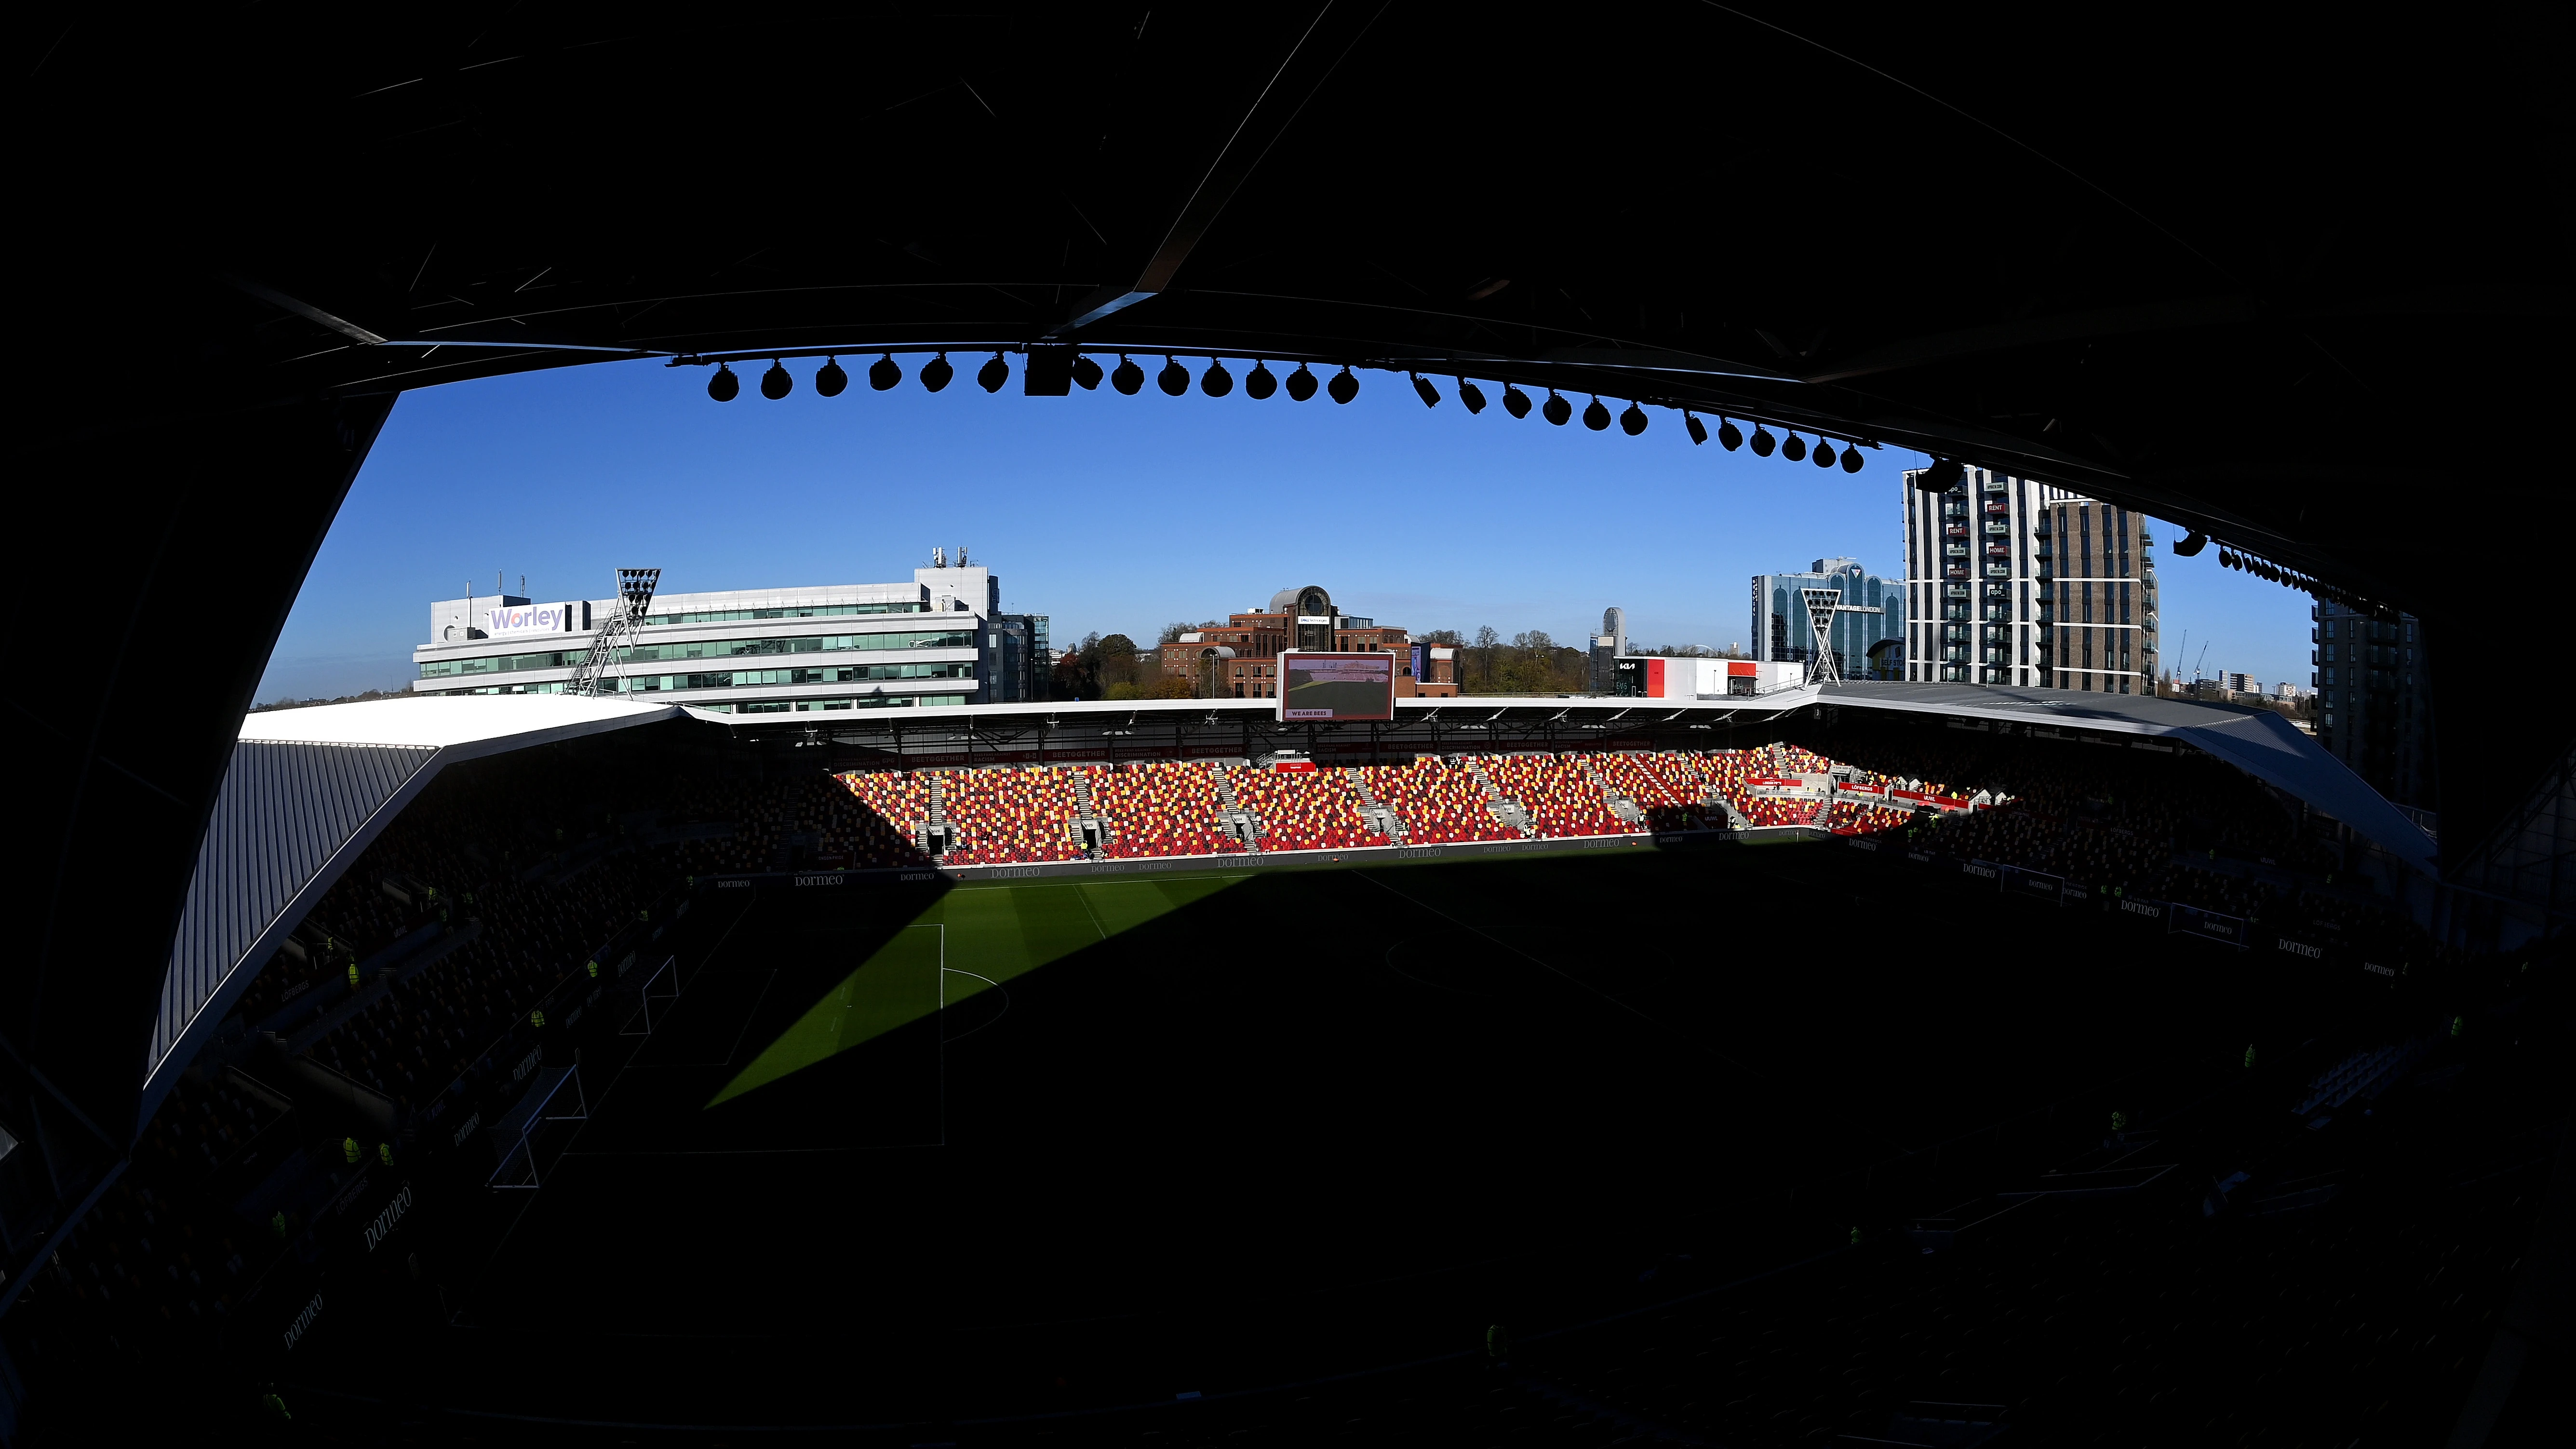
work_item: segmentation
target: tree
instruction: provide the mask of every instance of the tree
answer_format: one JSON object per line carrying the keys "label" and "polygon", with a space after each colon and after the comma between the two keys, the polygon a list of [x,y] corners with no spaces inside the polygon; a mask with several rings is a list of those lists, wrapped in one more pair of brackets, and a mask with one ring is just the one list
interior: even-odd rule
{"label": "tree", "polygon": [[1097,676],[1105,697],[1119,697],[1107,692],[1122,684],[1136,686],[1143,684],[1149,671],[1148,661],[1140,655],[1134,641],[1124,634],[1111,634],[1098,639],[1093,651],[1097,659]]}
{"label": "tree", "polygon": [[1466,641],[1458,631],[1451,629],[1438,629],[1425,632],[1415,636],[1417,641],[1427,646],[1435,646],[1457,648],[1465,645]]}

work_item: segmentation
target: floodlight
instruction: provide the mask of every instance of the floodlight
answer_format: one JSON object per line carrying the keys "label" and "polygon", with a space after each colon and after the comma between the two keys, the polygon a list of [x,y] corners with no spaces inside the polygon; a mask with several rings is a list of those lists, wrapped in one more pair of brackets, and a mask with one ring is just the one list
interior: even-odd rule
{"label": "floodlight", "polygon": [[1009,380],[1009,368],[1002,353],[998,351],[979,370],[976,381],[989,393],[998,392]]}
{"label": "floodlight", "polygon": [[1793,431],[1786,438],[1780,448],[1781,454],[1786,460],[1794,462],[1803,460],[1807,452],[1806,443]]}
{"label": "floodlight", "polygon": [[1649,418],[1632,400],[1629,405],[1619,416],[1618,420],[1624,433],[1632,437],[1640,435],[1647,430]]}
{"label": "floodlight", "polygon": [[1529,414],[1532,405],[1528,396],[1514,385],[1506,383],[1503,401],[1506,410],[1516,419],[1524,418]]}
{"label": "floodlight", "polygon": [[1841,452],[1841,468],[1848,474],[1856,474],[1862,471],[1864,462],[1860,448],[1856,445],[1847,444]]}
{"label": "floodlight", "polygon": [[1917,487],[1923,491],[1935,493],[1943,492],[1959,484],[1964,477],[1964,466],[1955,460],[1935,459],[1916,479]]}
{"label": "floodlight", "polygon": [[1189,383],[1187,371],[1180,366],[1174,358],[1167,356],[1166,365],[1157,375],[1158,386],[1166,395],[1177,397],[1186,393]]}
{"label": "floodlight", "polygon": [[1487,405],[1487,399],[1480,389],[1473,383],[1461,377],[1457,379],[1460,400],[1471,415],[1480,414]]}
{"label": "floodlight", "polygon": [[1412,375],[1414,389],[1427,408],[1436,407],[1441,400],[1440,395],[1433,383],[1417,374]]}
{"label": "floodlight", "polygon": [[1317,391],[1318,383],[1306,364],[1301,363],[1297,369],[1285,382],[1285,389],[1292,400],[1302,402],[1311,399]]}
{"label": "floodlight", "polygon": [[1704,424],[1693,413],[1685,412],[1685,428],[1695,445],[1704,445],[1708,440],[1708,432]]}
{"label": "floodlight", "polygon": [[1593,431],[1603,431],[1611,424],[1611,414],[1595,395],[1588,404],[1582,416],[1586,428]]}
{"label": "floodlight", "polygon": [[1820,436],[1813,451],[1812,462],[1820,469],[1831,468],[1836,460],[1836,454],[1829,441]]}
{"label": "floodlight", "polygon": [[765,372],[761,380],[761,393],[769,400],[780,400],[789,395],[793,388],[792,375],[787,372],[779,360],[773,359],[772,367]]}
{"label": "floodlight", "polygon": [[1264,361],[1257,359],[1255,367],[1245,378],[1245,390],[1248,397],[1255,400],[1265,400],[1274,394],[1278,386],[1277,378],[1268,370]]}
{"label": "floodlight", "polygon": [[837,356],[829,356],[823,369],[818,370],[814,383],[816,392],[823,397],[836,397],[847,387],[848,375],[837,363]]}
{"label": "floodlight", "polygon": [[926,390],[935,393],[942,391],[953,378],[954,369],[947,360],[944,351],[937,354],[932,362],[924,366],[920,373],[920,378]]}
{"label": "floodlight", "polygon": [[1233,390],[1234,382],[1231,373],[1225,368],[1221,359],[1211,358],[1210,364],[1201,377],[1202,392],[1211,397],[1224,397]]}
{"label": "floodlight", "polygon": [[1757,426],[1750,439],[1750,445],[1757,456],[1768,457],[1778,448],[1778,441],[1757,421]]}
{"label": "floodlight", "polygon": [[1721,425],[1717,435],[1722,447],[1731,452],[1737,450],[1744,442],[1743,434],[1732,422],[1721,416]]}
{"label": "floodlight", "polygon": [[2197,556],[2204,550],[2209,541],[2206,534],[2197,530],[2188,532],[2183,539],[2173,545],[2172,551],[2176,556],[2185,557]]}
{"label": "floodlight", "polygon": [[899,385],[903,375],[901,367],[892,361],[890,353],[881,356],[878,362],[870,366],[868,374],[871,388],[878,391],[890,390]]}
{"label": "floodlight", "polygon": [[710,398],[721,403],[733,400],[739,393],[739,378],[730,372],[729,365],[720,364],[717,373],[710,378],[707,389]]}
{"label": "floodlight", "polygon": [[1077,354],[1072,367],[1072,380],[1086,391],[1095,390],[1103,378],[1103,371],[1099,364],[1085,355]]}
{"label": "floodlight", "polygon": [[1542,416],[1552,425],[1564,426],[1572,417],[1571,404],[1551,389],[1547,400],[1541,407]]}
{"label": "floodlight", "polygon": [[1347,404],[1357,396],[1360,384],[1346,363],[1341,372],[1335,375],[1326,385],[1327,394],[1338,404]]}
{"label": "floodlight", "polygon": [[1120,363],[1111,374],[1112,386],[1123,395],[1135,396],[1141,389],[1144,379],[1141,368],[1122,352]]}

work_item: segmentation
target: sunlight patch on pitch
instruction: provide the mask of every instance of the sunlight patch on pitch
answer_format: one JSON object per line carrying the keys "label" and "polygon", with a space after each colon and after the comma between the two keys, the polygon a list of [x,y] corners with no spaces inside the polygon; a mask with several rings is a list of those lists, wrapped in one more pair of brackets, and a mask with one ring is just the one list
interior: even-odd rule
{"label": "sunlight patch on pitch", "polygon": [[1125,878],[1057,880],[1008,885],[962,886],[942,895],[803,1013],[706,1104],[710,1109],[939,1012],[981,992],[1209,897],[1247,877],[1242,875],[1138,876]]}

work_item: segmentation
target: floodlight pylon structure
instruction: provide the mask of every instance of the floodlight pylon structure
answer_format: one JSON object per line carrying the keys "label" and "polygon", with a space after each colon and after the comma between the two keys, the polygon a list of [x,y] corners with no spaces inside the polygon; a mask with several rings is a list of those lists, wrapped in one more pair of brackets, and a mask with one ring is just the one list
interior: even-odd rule
{"label": "floodlight pylon structure", "polygon": [[1806,679],[1806,683],[1841,682],[1837,659],[1831,644],[1831,629],[1837,613],[1884,615],[1883,607],[1846,605],[1841,602],[1841,588],[1804,587],[1800,591],[1810,620],[1813,643]]}
{"label": "floodlight pylon structure", "polygon": [[588,696],[611,695],[624,693],[626,656],[636,643],[658,585],[659,568],[620,568],[615,571],[616,590],[609,617],[598,629],[584,659],[564,688],[567,694]]}

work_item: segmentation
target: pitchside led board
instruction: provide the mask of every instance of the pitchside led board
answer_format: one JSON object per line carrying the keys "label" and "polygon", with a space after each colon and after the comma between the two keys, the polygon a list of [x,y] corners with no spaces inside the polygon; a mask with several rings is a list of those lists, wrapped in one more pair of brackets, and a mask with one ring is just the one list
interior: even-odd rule
{"label": "pitchside led board", "polygon": [[1284,687],[1278,692],[1279,718],[1283,721],[1325,722],[1392,721],[1396,656],[1391,652],[1357,652],[1345,653],[1285,651],[1278,658]]}

